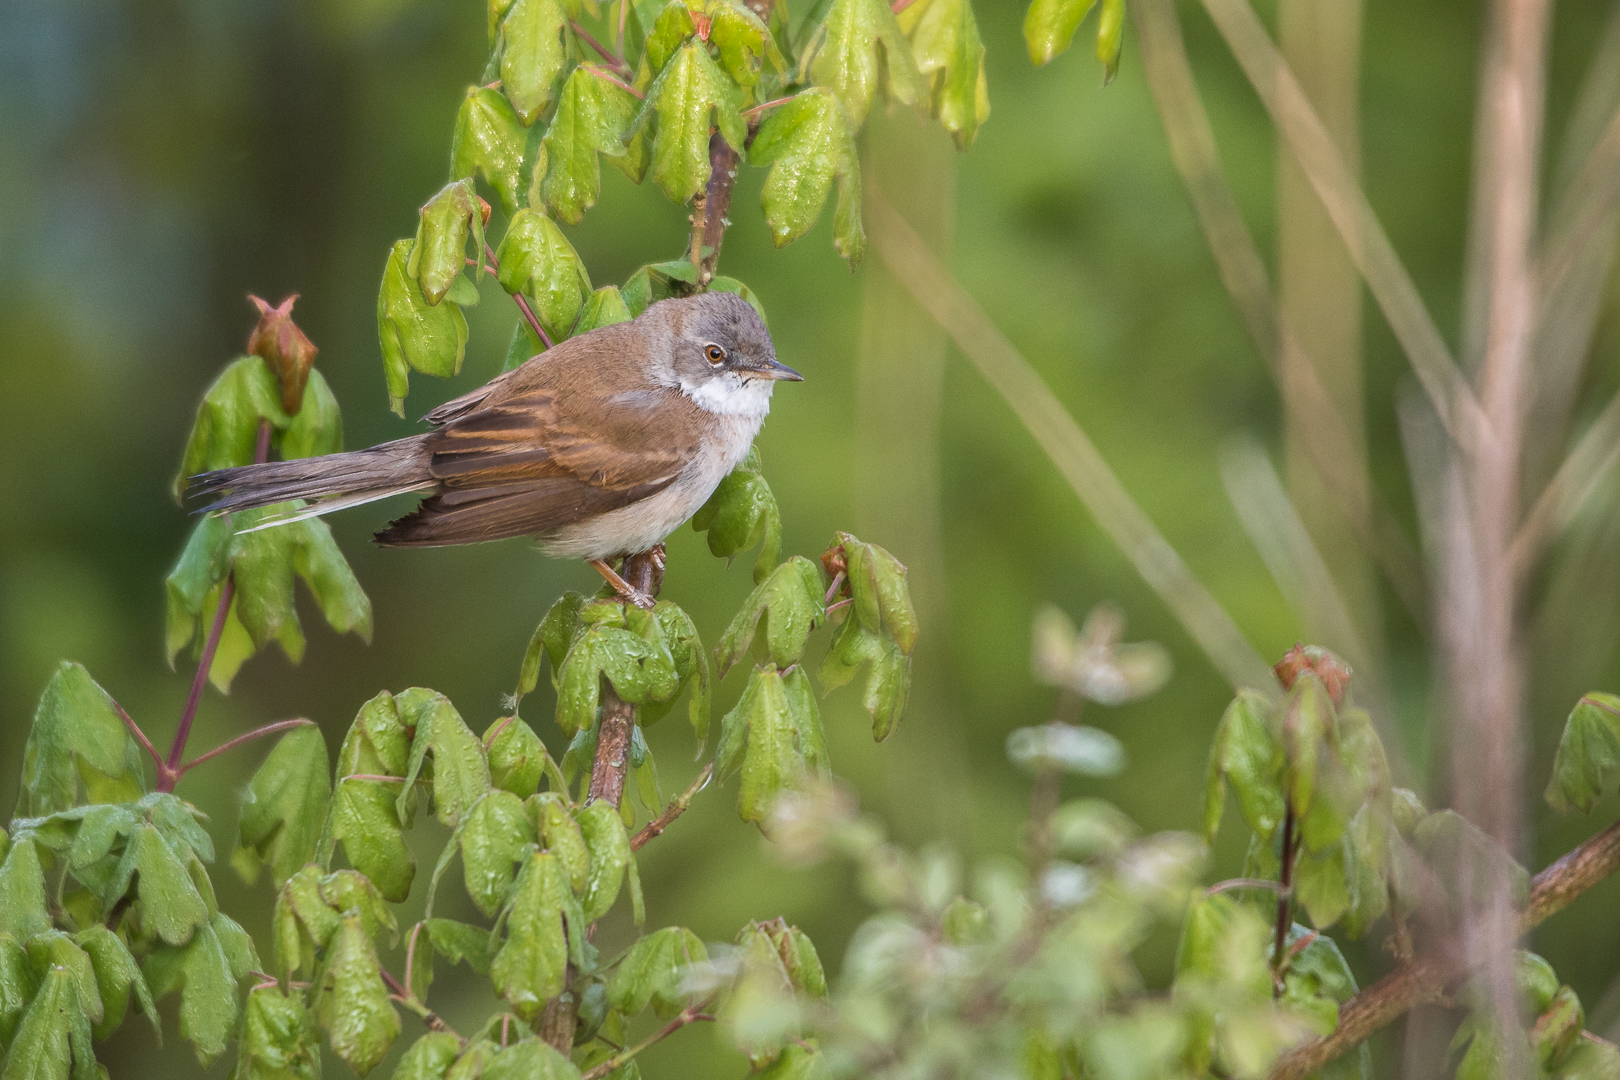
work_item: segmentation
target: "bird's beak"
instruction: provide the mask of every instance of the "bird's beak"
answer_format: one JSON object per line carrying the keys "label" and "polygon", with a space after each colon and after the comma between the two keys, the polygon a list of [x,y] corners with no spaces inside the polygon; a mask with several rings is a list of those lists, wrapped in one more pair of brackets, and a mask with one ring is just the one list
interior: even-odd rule
{"label": "bird's beak", "polygon": [[773,359],[766,367],[761,370],[749,372],[753,376],[766,379],[784,381],[804,381],[804,377],[797,371]]}

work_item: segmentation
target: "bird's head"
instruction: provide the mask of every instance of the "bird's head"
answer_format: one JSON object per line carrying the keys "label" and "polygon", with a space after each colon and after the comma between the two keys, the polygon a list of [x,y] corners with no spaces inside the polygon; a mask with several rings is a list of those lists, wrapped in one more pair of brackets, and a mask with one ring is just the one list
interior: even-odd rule
{"label": "bird's head", "polygon": [[711,412],[764,412],[773,382],[781,380],[802,381],[802,375],[777,360],[774,344],[762,319],[749,302],[732,293],[715,291],[691,297],[664,301],[649,308],[643,316],[668,318],[674,331],[673,372],[683,391]]}

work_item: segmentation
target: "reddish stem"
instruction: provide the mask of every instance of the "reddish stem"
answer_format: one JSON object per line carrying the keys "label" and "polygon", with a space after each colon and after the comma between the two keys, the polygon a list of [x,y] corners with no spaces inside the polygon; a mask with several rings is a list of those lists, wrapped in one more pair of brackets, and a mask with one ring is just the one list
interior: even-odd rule
{"label": "reddish stem", "polygon": [[[553,343],[526,299],[521,292],[512,292],[512,296],[531,328],[539,338],[547,349],[551,348]],[[491,272],[498,273],[499,265],[495,252],[486,240],[485,247],[485,253]]]}
{"label": "reddish stem", "polygon": [[160,771],[165,767],[164,761],[142,729],[135,723],[122,706],[115,702],[115,705],[126,727],[150,756]]}
{"label": "reddish stem", "polygon": [[1273,965],[1276,993],[1280,998],[1282,968],[1287,955],[1286,939],[1291,925],[1290,906],[1292,867],[1294,856],[1294,813],[1291,804],[1286,807],[1283,827],[1282,850],[1276,925]]}
{"label": "reddish stem", "polygon": [[645,94],[602,69],[590,64],[584,64],[580,66],[589,73],[613,84],[628,92],[639,99],[645,100]]}
{"label": "reddish stem", "polygon": [[763,111],[786,103],[794,99],[791,95],[790,96],[772,100],[753,107],[740,113],[745,118],[749,118]]}
{"label": "reddish stem", "polygon": [[176,771],[178,777],[209,760],[247,742],[282,731],[297,727],[316,726],[314,721],[302,718],[279,721],[253,730],[236,737],[181,766]]}
{"label": "reddish stem", "polygon": [[576,35],[582,39],[588,44],[609,64],[620,70],[628,70],[627,65],[600,43],[577,22],[571,22],[571,26]]}

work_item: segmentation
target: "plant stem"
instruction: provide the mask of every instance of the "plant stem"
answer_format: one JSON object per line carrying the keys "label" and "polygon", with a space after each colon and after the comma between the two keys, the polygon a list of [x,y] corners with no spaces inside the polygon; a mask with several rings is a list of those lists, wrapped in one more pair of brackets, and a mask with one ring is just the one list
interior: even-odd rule
{"label": "plant stem", "polygon": [[589,73],[610,83],[626,91],[641,100],[645,100],[646,96],[643,92],[628,84],[609,73],[591,64],[584,64],[580,66]]}
{"label": "plant stem", "polygon": [[[531,328],[539,338],[547,349],[551,348],[553,343],[526,299],[521,292],[513,292],[511,295]],[[498,273],[499,265],[495,252],[486,240],[484,247],[487,262],[492,272]]]}
{"label": "plant stem", "polygon": [[[604,678],[602,685],[602,712],[591,776],[587,792],[587,803],[603,798],[616,808],[621,804],[628,765],[629,749],[636,721],[636,707],[621,699],[609,681]],[[656,597],[661,586],[664,569],[664,548],[660,546],[627,558],[619,570],[626,583],[648,596]]]}
{"label": "plant stem", "polygon": [[627,70],[626,65],[602,44],[597,41],[577,22],[570,22],[574,33],[589,45],[609,64],[619,70]]}
{"label": "plant stem", "polygon": [[682,794],[672,801],[658,817],[649,823],[632,838],[630,846],[632,851],[637,851],[652,839],[662,834],[665,829],[688,809],[694,796],[705,788],[712,778],[715,763],[711,760]]}
{"label": "plant stem", "polygon": [[[1317,1073],[1323,1065],[1344,1054],[1417,1005],[1439,999],[1445,987],[1469,972],[1473,958],[1454,947],[1438,949],[1405,963],[1340,1007],[1338,1026],[1331,1035],[1306,1042],[1285,1054],[1274,1066],[1268,1080],[1298,1080]],[[1602,880],[1620,870],[1620,822],[1616,822],[1558,860],[1534,878],[1525,910],[1518,916],[1518,933],[1525,934]]]}
{"label": "plant stem", "polygon": [[176,771],[178,777],[209,760],[247,742],[282,731],[297,727],[316,726],[314,721],[303,718],[280,721],[266,725],[236,737],[179,767]]}
{"label": "plant stem", "polygon": [[1284,961],[1287,955],[1286,940],[1291,924],[1290,900],[1294,852],[1294,813],[1291,803],[1286,808],[1283,826],[1282,849],[1273,959],[1274,996],[1280,997],[1282,990],[1282,974]]}
{"label": "plant stem", "polygon": [[[219,605],[183,710],[175,737],[167,757],[159,766],[158,792],[172,792],[181,771],[179,766],[228,616],[235,590],[234,574],[226,577],[221,590]],[[271,426],[268,420],[260,419],[254,462],[259,465],[267,460],[270,442]]]}
{"label": "plant stem", "polygon": [[[711,173],[704,198],[704,214],[701,226],[694,214],[694,228],[701,228],[701,238],[694,236],[694,263],[699,266],[699,285],[706,287],[714,276],[724,231],[728,223],[727,216],[740,156],[717,130],[711,136],[709,146]],[[700,245],[703,252],[700,259],[695,256]]]}
{"label": "plant stem", "polygon": [[699,1005],[689,1006],[663,1027],[635,1045],[617,1054],[582,1074],[581,1080],[600,1080],[621,1067],[641,1052],[662,1040],[681,1028],[695,1022],[714,1020],[714,1016],[703,1011],[712,1002],[712,997]]}
{"label": "plant stem", "polygon": [[464,1039],[452,1029],[434,1012],[417,999],[385,968],[379,967],[379,974],[391,990],[389,997],[420,1017],[429,1029],[436,1032],[447,1032],[455,1036],[464,1043]]}

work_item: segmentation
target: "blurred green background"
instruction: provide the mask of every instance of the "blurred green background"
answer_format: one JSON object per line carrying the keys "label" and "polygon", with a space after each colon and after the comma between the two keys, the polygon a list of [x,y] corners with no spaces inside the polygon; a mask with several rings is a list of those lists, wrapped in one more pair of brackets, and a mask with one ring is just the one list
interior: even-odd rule
{"label": "blurred green background", "polygon": [[[162,661],[163,582],[191,523],[167,492],[200,394],[253,325],[246,295],[303,294],[295,310],[344,409],[349,448],[420,431],[388,413],[376,338],[374,296],[389,243],[414,231],[416,207],[445,181],[452,115],[487,54],[482,6],[438,0],[6,1],[0,4],[0,737],[0,760],[17,762],[36,698],[59,658],[78,659],[156,738],[170,735],[192,674]],[[1008,730],[1046,719],[1055,695],[1029,678],[1029,620],[1043,601],[1079,617],[1106,598],[1129,612],[1131,638],[1165,642],[1178,664],[1167,689],[1142,703],[1086,715],[1124,741],[1133,762],[1121,778],[1066,787],[1114,799],[1149,830],[1195,828],[1208,738],[1230,691],[1087,514],[1005,405],[958,356],[936,376],[867,378],[887,329],[919,323],[874,256],[853,276],[831,247],[828,223],[784,251],[772,251],[757,208],[762,170],[741,177],[720,266],[754,287],[769,313],[780,356],[808,379],[782,388],[759,445],[786,522],[786,551],[816,555],[839,527],[893,549],[927,594],[913,701],[897,735],[875,746],[851,691],[825,704],[834,766],[905,843],[946,842],[972,860],[1016,853],[1028,786],[1002,754]],[[1120,77],[1105,90],[1085,39],[1048,69],[1032,69],[1021,38],[1022,2],[980,0],[993,116],[965,155],[906,109],[873,121],[891,201],[915,218],[947,223],[953,271],[1057,393],[1156,523],[1264,655],[1275,660],[1301,630],[1241,528],[1220,483],[1218,450],[1238,432],[1280,448],[1277,395],[1221,286],[1173,169],[1129,30]],[[228,699],[208,690],[192,746],[199,751],[249,726],[296,715],[317,719],[333,742],[377,689],[425,685],[447,693],[477,731],[500,714],[530,631],[560,590],[596,587],[588,567],[546,561],[521,541],[454,550],[378,551],[366,541],[402,504],[341,514],[330,523],[375,606],[374,642],[334,636],[306,606],[309,652],[297,669],[276,652],[249,661]],[[1443,329],[1457,325],[1480,5],[1370,0],[1363,44],[1363,171],[1370,197]],[[785,870],[731,810],[735,791],[713,789],[642,858],[649,921],[728,941],[744,920],[782,915],[810,931],[832,969],[865,908],[843,867]],[[1276,145],[1257,101],[1199,9],[1182,6],[1187,43],[1234,188],[1263,249],[1270,250]],[[605,168],[602,202],[571,235],[598,285],[684,250],[687,212]],[[1620,883],[1608,882],[1551,923],[1536,943],[1585,1000],[1594,1025],[1616,1022]],[[1370,306],[1365,321],[1368,439],[1375,478],[1415,532],[1392,404],[1408,370],[1382,320]],[[712,640],[750,587],[747,557],[727,568],[687,529],[672,538],[666,588]],[[1609,5],[1572,1],[1556,8],[1551,49],[1549,144],[1555,146]],[[1421,749],[1433,703],[1426,645],[1386,595],[1389,676],[1406,745]],[[498,372],[516,310],[487,284],[462,375],[446,383],[416,375],[407,409],[412,418]],[[259,746],[189,778],[181,793],[213,815],[215,841],[228,846],[237,792],[265,751]],[[118,1076],[196,1071],[170,1020],[161,1051],[146,1028],[129,1023],[104,1055]],[[743,1073],[713,1031],[695,1031],[646,1056],[650,1077]],[[1616,815],[1612,795],[1589,820],[1555,821],[1537,799],[1535,870]],[[692,738],[677,714],[648,733],[668,792],[692,776]],[[1529,788],[1539,791],[1570,697],[1540,694]],[[433,1003],[469,1027],[495,1005],[442,965]],[[266,928],[271,896],[217,870],[222,904],[258,934]],[[1611,619],[1593,628],[1587,690],[1620,685]],[[1596,403],[1616,381],[1613,311],[1602,318],[1586,393]],[[1162,986],[1175,945],[1167,931],[1141,949],[1145,977]],[[526,702],[526,718],[560,755],[544,691]],[[413,840],[429,866],[444,836],[426,819]],[[1385,964],[1373,940],[1350,949],[1364,975]],[[1214,874],[1236,870],[1240,843],[1223,835]],[[741,690],[736,674],[720,690],[720,710]],[[868,450],[890,439],[904,462]],[[1403,780],[1424,787],[1430,761]]]}

